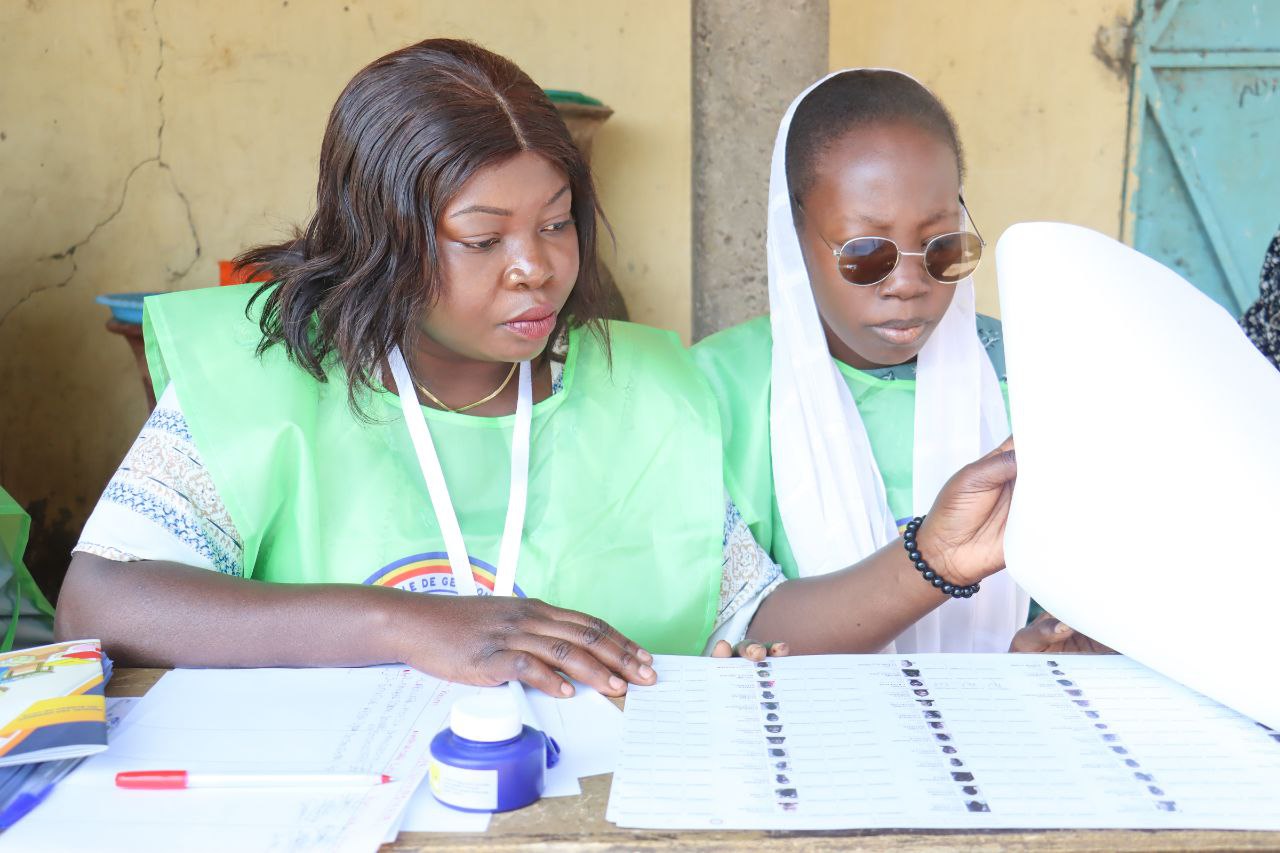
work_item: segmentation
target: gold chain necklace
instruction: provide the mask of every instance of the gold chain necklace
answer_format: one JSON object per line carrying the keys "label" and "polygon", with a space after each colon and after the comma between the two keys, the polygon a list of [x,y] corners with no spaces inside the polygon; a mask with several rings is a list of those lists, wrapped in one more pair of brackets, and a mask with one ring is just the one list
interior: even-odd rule
{"label": "gold chain necklace", "polygon": [[450,407],[436,396],[421,382],[414,378],[414,383],[418,390],[439,407],[453,413],[462,413],[484,404],[496,398],[508,385],[516,371],[519,363],[512,363],[509,371],[502,383],[492,392],[481,399],[469,404],[456,408]]}

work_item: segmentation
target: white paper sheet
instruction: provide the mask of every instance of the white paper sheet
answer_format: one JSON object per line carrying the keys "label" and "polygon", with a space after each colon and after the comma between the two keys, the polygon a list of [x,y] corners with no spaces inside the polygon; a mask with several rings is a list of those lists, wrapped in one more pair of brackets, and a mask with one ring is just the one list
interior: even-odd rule
{"label": "white paper sheet", "polygon": [[428,784],[424,780],[415,791],[396,825],[384,837],[384,843],[393,842],[400,832],[438,832],[481,833],[487,831],[491,820],[490,813],[462,812],[443,805],[432,794]]}
{"label": "white paper sheet", "polygon": [[[384,843],[392,843],[400,832],[449,832],[472,833],[486,832],[491,820],[491,814],[464,812],[449,808],[440,803],[432,794],[427,780],[423,779],[415,790],[397,819],[388,829],[384,837]],[[450,710],[454,702],[466,696],[477,694],[486,688],[453,684],[448,701],[434,705],[424,719],[424,728],[429,732],[428,741],[448,724]]]}
{"label": "white paper sheet", "polygon": [[[449,704],[452,685],[402,667],[326,670],[179,670],[166,674],[132,711],[107,751],[91,759],[60,784],[45,804],[0,837],[1,849],[56,851],[86,850],[157,851],[295,850],[368,851],[376,848],[426,771],[432,709]],[[365,789],[126,791],[113,787],[118,770],[175,769],[189,770],[350,771],[390,773],[397,782]]]}
{"label": "white paper sheet", "polygon": [[654,688],[631,688],[624,717],[623,739],[607,816],[621,826],[647,828],[837,829],[842,828],[1221,828],[1280,829],[1280,735],[1121,656],[967,655],[796,656],[756,664],[740,659],[660,657],[655,666],[662,678]]}
{"label": "white paper sheet", "polygon": [[1067,224],[1031,223],[1012,226],[999,241],[997,259],[1011,410],[1019,471],[1004,545],[1010,573],[1037,601],[1074,628],[1272,727],[1280,727],[1280,697],[1274,664],[1255,653],[1275,646],[1272,590],[1280,574],[1280,548],[1273,542],[1275,520],[1280,519],[1280,374],[1249,343],[1232,316],[1172,271],[1102,234]]}
{"label": "white paper sheet", "polygon": [[568,699],[556,699],[534,691],[528,693],[540,724],[561,746],[562,750],[559,764],[548,771],[546,797],[579,795],[582,791],[578,779],[612,772],[616,766],[618,746],[622,723],[622,712],[608,699],[584,684],[574,681],[575,695]]}
{"label": "white paper sheet", "polygon": [[114,743],[115,738],[119,737],[126,725],[126,719],[130,713],[140,700],[140,697],[106,697],[106,720],[108,728],[109,743]]}

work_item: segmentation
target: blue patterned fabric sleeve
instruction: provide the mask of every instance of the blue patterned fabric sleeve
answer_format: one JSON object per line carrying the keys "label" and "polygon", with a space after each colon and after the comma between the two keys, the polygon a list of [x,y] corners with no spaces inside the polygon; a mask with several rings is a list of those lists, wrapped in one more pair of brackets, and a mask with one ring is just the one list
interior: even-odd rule
{"label": "blue patterned fabric sleeve", "polygon": [[756,541],[735,504],[726,494],[723,539],[724,545],[720,596],[714,632],[707,645],[708,653],[718,639],[723,639],[734,645],[743,640],[757,610],[766,597],[785,580],[780,568]]}
{"label": "blue patterned fabric sleeve", "polygon": [[93,554],[118,561],[157,560],[178,562],[234,575],[243,575],[243,552],[240,537],[209,474],[204,467],[172,386],[168,387],[102,495],[74,550]]}

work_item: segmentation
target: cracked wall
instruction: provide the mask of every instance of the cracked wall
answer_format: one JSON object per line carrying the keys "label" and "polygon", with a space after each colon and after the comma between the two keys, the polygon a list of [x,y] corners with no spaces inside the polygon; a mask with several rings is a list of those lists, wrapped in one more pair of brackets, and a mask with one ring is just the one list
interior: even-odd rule
{"label": "cracked wall", "polygon": [[597,137],[592,155],[603,202],[618,236],[618,255],[605,254],[636,319],[690,334],[690,0],[605,4],[584,0],[448,2],[444,1],[236,0],[203,4],[154,0],[32,0],[0,4],[0,227],[0,482],[32,512],[34,523],[28,563],[46,590],[54,592],[82,523],[145,418],[145,399],[126,343],[105,331],[106,310],[92,301],[101,293],[182,289],[216,284],[216,263],[252,243],[275,238],[311,211],[320,138],[329,109],[344,83],[367,61],[419,38],[447,35],[473,38],[515,60],[544,86],[584,90],[615,108]]}

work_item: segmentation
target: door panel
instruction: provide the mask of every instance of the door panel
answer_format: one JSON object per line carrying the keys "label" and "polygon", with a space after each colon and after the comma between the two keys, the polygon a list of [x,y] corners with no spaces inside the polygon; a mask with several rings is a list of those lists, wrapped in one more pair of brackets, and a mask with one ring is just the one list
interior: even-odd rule
{"label": "door panel", "polygon": [[1134,35],[1135,72],[1124,218],[1125,239],[1137,248],[1176,270],[1237,316],[1257,297],[1258,273],[1264,252],[1280,221],[1280,45],[1280,0],[1141,0]]}

